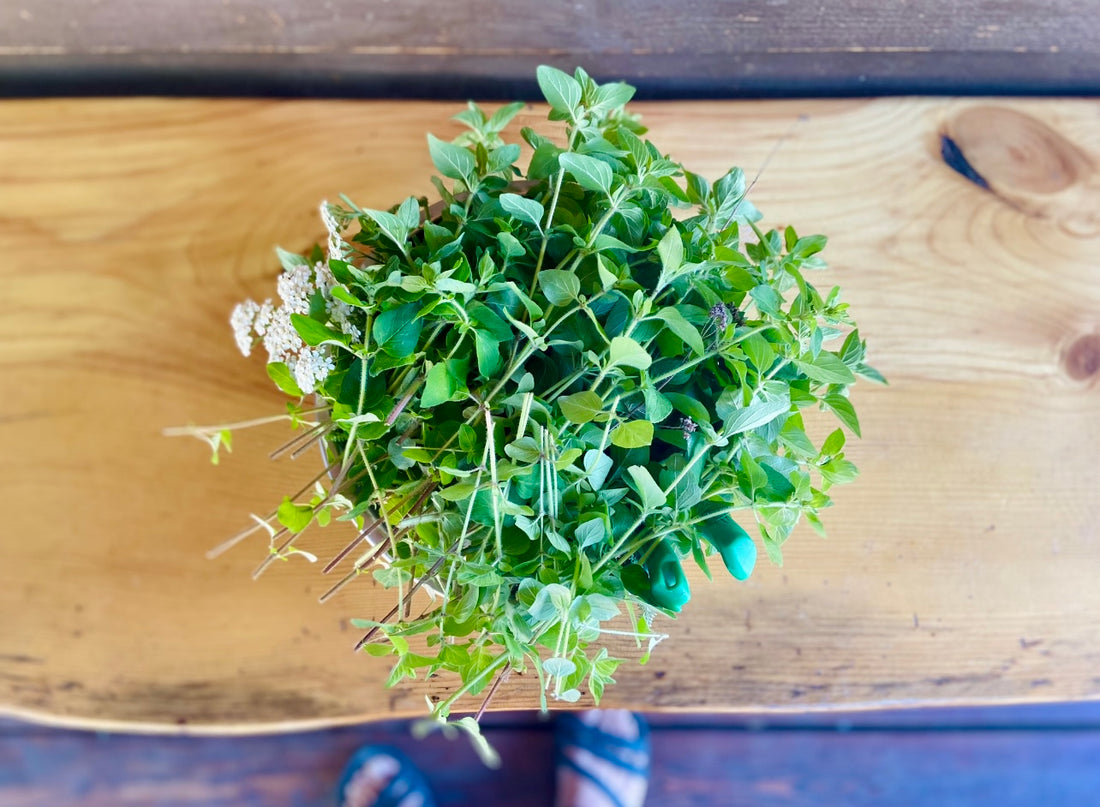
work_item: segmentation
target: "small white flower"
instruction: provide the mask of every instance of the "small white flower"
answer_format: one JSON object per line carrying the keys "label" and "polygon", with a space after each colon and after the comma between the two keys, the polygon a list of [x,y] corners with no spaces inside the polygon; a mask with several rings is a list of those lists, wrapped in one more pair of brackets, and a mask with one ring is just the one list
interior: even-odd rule
{"label": "small white flower", "polygon": [[309,314],[309,298],[315,288],[313,280],[313,268],[303,265],[284,272],[277,280],[277,289],[285,307],[291,313]]}
{"label": "small white flower", "polygon": [[315,390],[315,382],[311,359],[306,354],[302,354],[296,360],[293,365],[293,373],[297,384],[303,393],[309,394]]}
{"label": "small white flower", "polygon": [[253,324],[253,329],[258,336],[263,337],[271,320],[274,310],[271,300],[267,299],[260,305]]}
{"label": "small white flower", "polygon": [[328,252],[330,256],[339,260],[347,260],[352,254],[352,250],[343,238],[343,232],[351,218],[350,214],[338,206],[330,204],[326,201],[321,202],[320,209],[321,217],[328,233]]}
{"label": "small white flower", "polygon": [[306,393],[313,392],[328,376],[335,368],[335,364],[331,355],[322,348],[314,348],[304,347],[293,361],[292,371],[299,388]]}
{"label": "small white flower", "polygon": [[313,266],[315,288],[322,291],[327,296],[336,282],[329,266],[324,262],[318,262]]}
{"label": "small white flower", "polygon": [[[328,348],[307,346],[298,334],[291,321],[292,314],[309,315],[312,297],[319,291],[324,299],[326,313],[332,326],[356,340],[362,339],[362,315],[355,308],[331,296],[332,288],[338,284],[326,261],[319,261],[313,266],[297,265],[285,270],[277,279],[277,290],[281,303],[277,307],[269,298],[261,305],[249,299],[235,308],[231,317],[236,343],[245,356],[249,355],[257,337],[261,339],[270,363],[279,362],[286,364],[303,393],[312,393],[335,369],[335,361]],[[329,252],[331,257],[345,259],[347,246],[341,235],[353,218],[350,212],[326,202],[321,204],[321,215],[329,234]]]}
{"label": "small white flower", "polygon": [[291,322],[290,317],[291,312],[284,306],[280,306],[272,311],[264,337],[264,345],[269,355],[268,362],[286,362],[289,368],[292,358],[300,351],[304,344]]}
{"label": "small white flower", "polygon": [[233,330],[236,343],[242,354],[246,357],[250,355],[253,342],[252,332],[253,325],[260,308],[253,300],[246,300],[235,307],[230,318],[230,323]]}
{"label": "small white flower", "polygon": [[358,342],[362,340],[362,330],[350,321],[345,321],[340,324],[341,331],[345,334],[351,337],[354,341]]}

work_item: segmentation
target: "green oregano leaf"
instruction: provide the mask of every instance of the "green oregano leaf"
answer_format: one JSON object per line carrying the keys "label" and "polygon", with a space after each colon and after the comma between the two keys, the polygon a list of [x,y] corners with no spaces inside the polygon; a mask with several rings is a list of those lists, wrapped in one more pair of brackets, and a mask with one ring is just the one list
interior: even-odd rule
{"label": "green oregano leaf", "polygon": [[559,398],[559,403],[562,413],[569,422],[576,424],[585,424],[597,418],[603,411],[603,401],[596,393],[587,390]]}
{"label": "green oregano leaf", "polygon": [[423,323],[417,315],[419,306],[414,303],[408,303],[382,312],[374,321],[372,335],[376,345],[391,356],[398,358],[410,356],[416,349]]}
{"label": "green oregano leaf", "polygon": [[428,138],[430,156],[434,164],[443,176],[470,184],[470,179],[476,169],[476,163],[474,157],[468,149],[439,139],[429,133]]}
{"label": "green oregano leaf", "polygon": [[824,351],[810,361],[796,359],[793,363],[801,373],[814,380],[831,384],[848,384],[855,381],[855,376],[839,357],[832,353]]}
{"label": "green oregano leaf", "polygon": [[634,420],[621,424],[611,431],[610,437],[611,443],[619,447],[628,449],[645,447],[652,443],[654,434],[654,424],[646,420]]}
{"label": "green oregano leaf", "polygon": [[562,71],[550,66],[542,65],[537,68],[537,79],[541,92],[553,110],[572,116],[580,103],[582,95],[579,83],[572,77]]}
{"label": "green oregano leaf", "polygon": [[332,341],[346,343],[347,336],[324,325],[308,316],[296,313],[292,313],[290,317],[292,326],[305,343],[311,346],[317,346],[325,342]]}
{"label": "green oregano leaf", "polygon": [[599,192],[609,195],[613,176],[611,169],[606,163],[594,157],[573,153],[565,153],[558,158],[560,166],[575,178],[578,184],[587,190]]}
{"label": "green oregano leaf", "polygon": [[269,376],[283,392],[296,397],[301,397],[304,395],[286,364],[282,362],[271,362],[266,365],[267,372]]}
{"label": "green oregano leaf", "polygon": [[670,307],[659,309],[657,315],[665,324],[668,328],[685,342],[695,355],[702,355],[705,351],[705,346],[698,328],[684,318],[677,309]]}
{"label": "green oregano leaf", "polygon": [[840,421],[852,431],[857,437],[861,436],[860,426],[857,413],[854,407],[849,399],[839,394],[828,394],[823,400],[830,410],[834,412]]}
{"label": "green oregano leaf", "polygon": [[652,357],[638,342],[629,337],[617,336],[612,339],[609,349],[609,365],[614,366],[623,366],[635,368],[641,370],[647,370],[652,363]]}
{"label": "green oregano leaf", "polygon": [[305,529],[313,519],[314,513],[313,508],[309,506],[296,504],[285,496],[277,511],[277,520],[292,533],[299,533]]}
{"label": "green oregano leaf", "polygon": [[545,270],[539,276],[538,281],[541,289],[551,303],[556,306],[564,306],[578,297],[581,287],[579,278],[573,273],[565,270]]}
{"label": "green oregano leaf", "polygon": [[660,486],[655,481],[647,468],[643,466],[634,465],[625,469],[633,480],[634,485],[640,496],[643,506],[647,512],[654,510],[665,505],[666,497]]}
{"label": "green oregano leaf", "polygon": [[505,193],[500,195],[499,200],[502,208],[508,213],[520,220],[529,223],[541,230],[542,226],[542,220],[545,214],[542,204],[536,200],[527,198],[513,193]]}

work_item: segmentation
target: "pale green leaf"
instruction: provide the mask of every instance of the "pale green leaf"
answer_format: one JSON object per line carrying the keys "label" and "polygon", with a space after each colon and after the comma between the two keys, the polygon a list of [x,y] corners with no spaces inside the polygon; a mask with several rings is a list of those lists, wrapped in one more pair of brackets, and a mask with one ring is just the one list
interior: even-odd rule
{"label": "pale green leaf", "polygon": [[704,343],[701,335],[697,328],[685,318],[677,309],[670,307],[659,309],[657,315],[673,333],[683,340],[696,355],[702,355],[705,351]]}
{"label": "pale green leaf", "polygon": [[649,512],[665,505],[666,501],[665,493],[654,479],[646,467],[638,465],[628,466],[627,471],[633,480],[634,486],[641,497],[641,501],[645,510]]}
{"label": "pale green leaf", "polygon": [[576,665],[571,660],[560,657],[551,657],[542,661],[542,666],[545,673],[558,678],[563,678],[568,676],[576,671]]}
{"label": "pale green leaf", "polygon": [[503,210],[519,220],[532,224],[541,231],[542,225],[542,219],[545,214],[543,207],[537,200],[531,199],[512,193],[505,193],[500,195],[499,201]]}
{"label": "pale green leaf", "polygon": [[735,410],[725,420],[724,436],[729,437],[759,428],[790,411],[791,405],[790,401],[786,399],[763,399],[757,398],[752,401],[748,407]]}
{"label": "pale green leaf", "polygon": [[582,550],[603,540],[607,533],[603,518],[599,517],[594,517],[580,523],[575,530],[575,539]]}
{"label": "pale green leaf", "polygon": [[564,270],[544,270],[539,274],[538,281],[540,288],[546,296],[550,303],[556,306],[563,306],[576,299],[580,292],[581,286],[578,277],[572,272]]}
{"label": "pale green leaf", "polygon": [[630,337],[616,336],[611,341],[609,352],[609,366],[626,366],[641,370],[646,370],[652,365],[652,358],[642,345]]}
{"label": "pale green leaf", "polygon": [[657,250],[662,264],[663,274],[666,278],[677,272],[683,264],[684,258],[683,242],[679,231],[676,226],[672,226],[667,231],[658,244]]}
{"label": "pale green leaf", "polygon": [[607,268],[605,260],[601,254],[596,254],[598,276],[601,284],[601,288],[605,291],[612,288],[618,282],[618,278]]}
{"label": "pale green leaf", "polygon": [[289,497],[285,497],[277,510],[277,520],[291,532],[297,534],[304,530],[312,521],[314,514],[312,507],[305,505],[298,505],[291,501]]}
{"label": "pale green leaf", "polygon": [[409,230],[396,215],[385,211],[366,209],[362,212],[377,224],[382,233],[400,248],[404,250],[409,234]]}
{"label": "pale green leaf", "polygon": [[613,176],[612,170],[608,164],[596,158],[571,152],[562,154],[559,158],[559,163],[563,169],[570,173],[581,186],[588,190],[609,194]]}
{"label": "pale green leaf", "polygon": [[670,415],[673,409],[672,403],[650,383],[645,383],[642,389],[645,403],[647,419],[654,423],[661,423]]}
{"label": "pale green leaf", "polygon": [[311,346],[318,346],[325,342],[334,341],[345,344],[349,338],[344,334],[334,330],[305,315],[297,313],[290,314],[291,323],[295,330],[305,343]]}
{"label": "pale green leaf", "polygon": [[770,343],[760,334],[755,334],[741,342],[741,348],[747,355],[759,374],[763,374],[771,367],[774,362],[776,354]]}
{"label": "pale green leaf", "polygon": [[835,413],[839,420],[853,432],[857,437],[861,436],[860,426],[857,414],[854,407],[849,399],[836,393],[825,396],[824,401],[827,407]]}
{"label": "pale green leaf", "polygon": [[603,402],[599,395],[589,390],[585,390],[559,399],[559,405],[565,418],[574,424],[583,424],[592,421],[603,411]]}
{"label": "pale green leaf", "polygon": [[290,371],[285,363],[279,362],[271,362],[266,365],[267,372],[272,381],[283,391],[289,395],[297,397],[302,397],[304,393],[300,389],[293,375]]}
{"label": "pale green leaf", "polygon": [[309,262],[304,256],[290,252],[276,245],[275,250],[280,263],[284,270],[291,271],[299,267],[310,266]]}
{"label": "pale green leaf", "polygon": [[622,448],[638,448],[651,445],[654,434],[654,425],[648,420],[635,420],[621,424],[611,431],[610,438],[612,444]]}
{"label": "pale green leaf", "polygon": [[567,587],[559,583],[550,583],[540,589],[528,611],[532,619],[541,622],[554,622],[567,612],[572,601],[572,593]]}
{"label": "pale green leaf", "polygon": [[541,64],[537,69],[536,75],[540,89],[547,101],[554,110],[571,116],[579,105],[582,97],[582,91],[579,83],[571,76],[553,67]]}
{"label": "pale green leaf", "polygon": [[606,454],[595,449],[590,449],[584,455],[584,469],[586,473],[586,478],[593,491],[600,491],[613,465],[611,458]]}
{"label": "pale green leaf", "polygon": [[807,360],[795,360],[794,363],[798,370],[811,379],[828,384],[848,384],[854,382],[855,378],[852,372],[839,357],[829,351],[824,351],[811,361]]}
{"label": "pale green leaf", "polygon": [[439,139],[428,133],[429,151],[434,164],[443,176],[469,183],[476,169],[476,163],[473,154],[466,148]]}

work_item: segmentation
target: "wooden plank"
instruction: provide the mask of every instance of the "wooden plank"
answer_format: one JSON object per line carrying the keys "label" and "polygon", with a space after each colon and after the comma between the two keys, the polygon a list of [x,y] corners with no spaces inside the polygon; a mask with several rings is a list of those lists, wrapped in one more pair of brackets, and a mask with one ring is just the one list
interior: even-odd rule
{"label": "wooden plank", "polygon": [[654,756],[660,760],[646,803],[685,807],[721,804],[730,807],[807,807],[837,803],[855,807],[888,804],[900,807],[931,807],[942,804],[973,806],[995,804],[1007,807],[1027,807],[1038,804],[1072,804],[1088,802],[1100,782],[1095,760],[1100,748],[1100,734],[1068,732],[946,732],[829,734],[816,732],[772,732],[731,734],[719,732],[662,732],[654,734]]}
{"label": "wooden plank", "polygon": [[135,807],[146,804],[161,807],[256,807],[278,804],[313,807],[333,806],[337,780],[349,756],[363,744],[383,744],[398,747],[423,764],[441,807],[468,805],[472,798],[486,807],[526,804],[551,805],[553,737],[547,726],[486,731],[499,750],[505,765],[497,772],[482,765],[466,740],[448,741],[437,734],[418,742],[411,735],[407,723],[383,723],[371,727],[249,738],[172,738],[57,731],[27,736],[0,736],[0,802],[7,807],[35,807],[54,803],[77,807]]}
{"label": "wooden plank", "polygon": [[[271,246],[305,247],[319,232],[316,202],[345,190],[361,203],[381,208],[411,191],[428,193],[430,168],[422,133],[453,134],[449,105],[411,103],[241,102],[131,100],[11,102],[0,107],[4,192],[0,197],[0,270],[8,304],[0,321],[0,485],[12,503],[0,546],[0,709],[55,722],[179,731],[257,731],[422,713],[424,695],[445,696],[451,681],[420,682],[386,693],[384,661],[352,656],[345,619],[385,611],[388,597],[365,582],[324,607],[315,604],[325,581],[306,563],[281,565],[255,585],[247,578],[261,551],[257,542],[210,563],[202,553],[316,472],[315,459],[270,464],[265,453],[284,440],[281,428],[238,435],[234,453],[212,469],[200,445],[161,438],[167,425],[238,420],[282,409],[260,365],[236,355],[225,319],[235,300],[269,294],[276,272]],[[916,100],[658,104],[641,106],[656,143],[710,177],[737,161],[754,173],[785,133],[791,133],[753,191],[770,222],[830,233],[833,271],[818,282],[842,284],[890,387],[856,389],[865,437],[851,452],[864,478],[838,494],[827,542],[799,532],[782,569],[763,565],[748,584],[694,579],[694,600],[647,667],[624,665],[608,703],[658,709],[777,710],[1079,699],[1100,696],[1100,590],[1093,584],[1100,553],[1100,504],[1093,453],[1100,440],[1100,303],[1097,103],[1066,101],[942,101]],[[530,707],[535,685],[519,677],[499,693],[499,708]],[[949,135],[951,162],[986,178],[987,191],[943,163],[940,134]],[[323,534],[311,548],[330,553],[341,537]]]}
{"label": "wooden plank", "polygon": [[[499,749],[505,764],[499,772],[482,767],[465,741],[449,742],[437,736],[419,742],[412,740],[405,724],[386,723],[364,728],[253,738],[157,738],[55,731],[0,735],[0,801],[8,807],[55,804],[83,807],[157,804],[163,807],[290,804],[306,806],[332,804],[331,791],[345,760],[360,744],[394,744],[422,765],[441,806],[477,804],[487,807],[551,805],[553,790],[552,724],[488,727],[486,734]],[[963,807],[1090,803],[1100,778],[1095,759],[1100,750],[1100,731],[871,731],[842,733],[818,730],[752,731],[716,724],[706,728],[679,729],[655,725],[651,736],[655,759],[647,804],[687,807],[698,805],[816,805],[827,803],[929,807],[945,803]]]}
{"label": "wooden plank", "polygon": [[570,69],[580,63],[599,76],[630,79],[652,96],[937,92],[1095,93],[1100,84],[1100,18],[1075,0],[1015,0],[993,4],[972,0],[923,0],[919,3],[883,3],[872,0],[830,0],[794,7],[768,0],[693,0],[685,5],[631,0],[568,4],[479,2],[439,4],[424,0],[365,5],[354,0],[307,4],[296,0],[233,0],[149,5],[138,14],[127,3],[29,0],[0,7],[0,93],[50,93],[301,94],[454,97],[519,94],[534,98],[533,69],[543,61]]}

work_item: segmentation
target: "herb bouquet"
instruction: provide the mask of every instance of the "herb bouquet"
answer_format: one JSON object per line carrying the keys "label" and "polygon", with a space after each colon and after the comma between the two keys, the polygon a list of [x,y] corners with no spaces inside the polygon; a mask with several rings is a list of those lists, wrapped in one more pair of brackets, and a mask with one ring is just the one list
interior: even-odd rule
{"label": "herb bouquet", "polygon": [[[258,570],[296,553],[304,530],[336,519],[354,522],[359,536],[323,568],[344,573],[329,594],[366,573],[395,592],[391,611],[353,622],[366,631],[356,648],[395,659],[390,685],[417,674],[454,673],[462,682],[453,695],[433,706],[434,717],[446,718],[458,700],[500,682],[511,671],[533,671],[552,698],[575,703],[586,689],[597,703],[620,661],[599,644],[604,634],[629,635],[653,647],[652,617],[679,612],[691,595],[681,564],[689,558],[705,570],[714,554],[739,581],[752,573],[758,546],[742,525],[751,524],[774,563],[801,516],[819,533],[829,487],[855,478],[840,428],[816,447],[805,432],[802,409],[828,409],[855,435],[860,425],[846,392],[858,375],[881,379],[864,361],[865,348],[835,288],[823,295],[804,276],[822,268],[823,237],[761,229],[740,168],[710,183],[660,152],[624,107],[634,88],[541,66],[537,80],[564,135],[556,139],[522,129],[532,153],[525,173],[516,165],[522,149],[500,135],[522,104],[507,105],[489,116],[473,103],[455,117],[469,129],[452,143],[428,136],[441,203],[410,197],[387,211],[323,203],[329,244],[306,257],[281,251],[280,304],[245,302],[231,316],[242,352],[264,344],[271,379],[293,399],[287,416],[300,434],[283,449],[299,451],[321,440],[328,462],[322,474],[257,524],[270,535],[270,551]],[[188,430],[219,448],[230,435],[216,428]],[[418,590],[433,595],[425,613],[411,609]]]}

